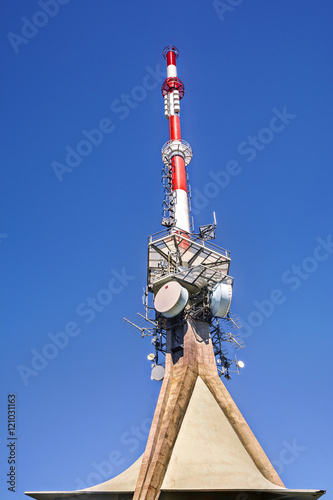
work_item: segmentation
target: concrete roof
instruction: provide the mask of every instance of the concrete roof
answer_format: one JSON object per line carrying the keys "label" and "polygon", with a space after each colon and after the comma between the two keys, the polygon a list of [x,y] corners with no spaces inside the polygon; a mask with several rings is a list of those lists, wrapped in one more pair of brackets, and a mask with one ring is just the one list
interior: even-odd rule
{"label": "concrete roof", "polygon": [[174,446],[169,465],[161,489],[192,490],[251,489],[282,489],[264,478],[250,457],[230,423],[206,385],[199,376]]}
{"label": "concrete roof", "polygon": [[[188,500],[200,495],[200,500],[230,500],[243,498],[240,493],[244,493],[246,500],[260,497],[261,500],[313,500],[318,498],[325,492],[317,490],[290,490],[277,486],[265,479],[250,457],[227,418],[202,379],[198,377],[194,390],[175,443],[167,470],[161,488],[160,500]],[[70,492],[26,492],[26,494],[37,500],[79,499],[106,500],[127,500],[135,490],[142,460],[142,455],[130,468],[114,478],[87,489]]]}

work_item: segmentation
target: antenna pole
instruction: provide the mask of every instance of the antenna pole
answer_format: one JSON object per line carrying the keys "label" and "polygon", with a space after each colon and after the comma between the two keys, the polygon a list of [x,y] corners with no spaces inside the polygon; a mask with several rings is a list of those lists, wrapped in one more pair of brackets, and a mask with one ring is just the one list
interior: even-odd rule
{"label": "antenna pole", "polygon": [[184,230],[186,234],[190,234],[190,222],[188,192],[186,167],[192,157],[192,151],[189,145],[181,139],[180,114],[180,100],[184,95],[184,86],[177,76],[177,72],[176,59],[178,58],[179,52],[176,47],[169,45],[163,51],[163,55],[166,60],[167,66],[167,77],[162,86],[162,94],[164,98],[165,108],[165,115],[169,122],[169,142],[162,148],[162,157],[164,162],[169,170],[169,177],[170,181],[169,186],[172,197],[173,215],[174,219],[173,224],[179,229]]}

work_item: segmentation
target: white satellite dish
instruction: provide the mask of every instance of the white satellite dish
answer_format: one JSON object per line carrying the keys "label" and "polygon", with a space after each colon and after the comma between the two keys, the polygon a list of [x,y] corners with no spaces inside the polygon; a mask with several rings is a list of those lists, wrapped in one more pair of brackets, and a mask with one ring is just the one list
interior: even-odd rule
{"label": "white satellite dish", "polygon": [[154,305],[156,310],[162,314],[167,318],[171,318],[174,317],[182,311],[186,305],[188,300],[189,294],[188,290],[180,285],[177,281],[171,280],[162,286],[157,293],[154,299]]}
{"label": "white satellite dish", "polygon": [[164,366],[160,365],[155,365],[152,369],[151,375],[151,379],[153,380],[160,381],[164,378],[165,370]]}
{"label": "white satellite dish", "polygon": [[245,365],[243,361],[238,360],[237,363],[238,367],[243,368],[244,368]]}
{"label": "white satellite dish", "polygon": [[153,361],[155,358],[155,354],[151,353],[149,354],[148,354],[147,358],[149,361]]}
{"label": "white satellite dish", "polygon": [[229,310],[231,302],[232,294],[232,285],[227,283],[218,283],[214,288],[211,293],[210,298],[210,308],[213,316],[221,317],[225,317]]}

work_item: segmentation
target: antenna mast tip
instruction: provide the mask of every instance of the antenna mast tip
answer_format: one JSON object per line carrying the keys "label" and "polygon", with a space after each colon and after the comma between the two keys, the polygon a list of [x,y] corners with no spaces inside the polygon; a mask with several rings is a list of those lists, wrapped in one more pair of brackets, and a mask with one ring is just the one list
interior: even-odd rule
{"label": "antenna mast tip", "polygon": [[167,57],[167,53],[169,52],[173,52],[175,55],[176,59],[177,59],[179,55],[179,51],[176,46],[170,45],[169,45],[164,48],[162,53],[164,58],[166,59]]}

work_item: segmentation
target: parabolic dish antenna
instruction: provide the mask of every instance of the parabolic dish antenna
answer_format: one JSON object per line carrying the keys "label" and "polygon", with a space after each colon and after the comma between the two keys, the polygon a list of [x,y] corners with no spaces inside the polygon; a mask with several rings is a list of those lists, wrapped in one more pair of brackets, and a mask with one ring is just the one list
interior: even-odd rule
{"label": "parabolic dish antenna", "polygon": [[155,358],[155,354],[151,353],[147,355],[147,359],[150,361],[153,361]]}
{"label": "parabolic dish antenna", "polygon": [[165,370],[164,366],[160,365],[155,365],[152,369],[151,375],[151,379],[153,380],[160,381],[164,378]]}
{"label": "parabolic dish antenna", "polygon": [[221,317],[225,317],[229,310],[231,302],[232,294],[232,286],[227,283],[218,283],[214,288],[211,293],[210,298],[210,308],[213,316]]}
{"label": "parabolic dish antenna", "polygon": [[181,286],[177,281],[171,280],[162,286],[157,293],[154,300],[154,305],[156,310],[162,314],[167,318],[171,318],[175,316],[181,312],[184,308],[187,303],[189,295],[187,289]]}

